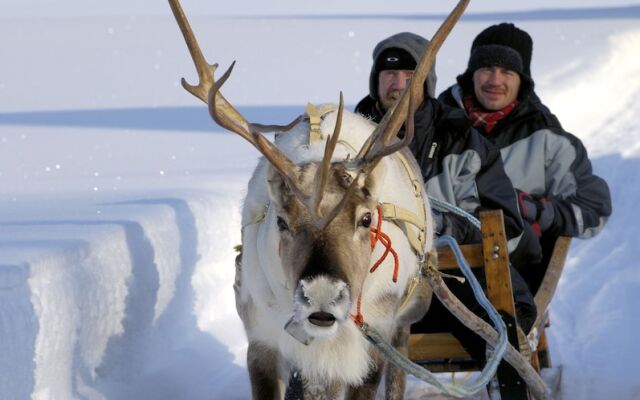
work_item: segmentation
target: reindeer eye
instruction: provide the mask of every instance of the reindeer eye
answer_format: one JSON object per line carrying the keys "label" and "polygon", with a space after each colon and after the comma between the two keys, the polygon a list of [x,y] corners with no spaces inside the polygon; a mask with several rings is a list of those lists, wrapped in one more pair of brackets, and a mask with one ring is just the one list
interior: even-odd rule
{"label": "reindeer eye", "polygon": [[366,212],[368,213],[364,214],[360,221],[360,225],[366,228],[369,228],[372,222],[372,216],[370,212]]}
{"label": "reindeer eye", "polygon": [[281,230],[281,232],[289,229],[289,228],[286,222],[282,217],[278,216],[277,219],[277,225],[280,232]]}

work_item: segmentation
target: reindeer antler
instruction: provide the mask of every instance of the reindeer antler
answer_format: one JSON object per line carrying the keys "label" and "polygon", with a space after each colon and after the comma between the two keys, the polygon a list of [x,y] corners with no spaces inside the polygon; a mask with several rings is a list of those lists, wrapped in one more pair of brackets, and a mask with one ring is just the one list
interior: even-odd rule
{"label": "reindeer antler", "polygon": [[[195,86],[188,84],[185,78],[181,79],[182,86],[189,92],[206,103],[208,102],[209,90],[215,81],[213,75],[218,66],[217,64],[209,64],[205,59],[189,23],[178,0],[169,0],[170,6],[182,33],[198,73],[199,81],[198,85]],[[237,121],[244,129],[248,130],[249,124],[243,116],[221,95],[218,99],[218,107],[224,110],[225,114],[231,115],[233,120]]]}
{"label": "reindeer antler", "polygon": [[370,137],[362,147],[355,159],[361,168],[372,169],[381,158],[397,150],[410,142],[407,128],[404,140],[390,146],[388,144],[397,134],[404,121],[414,120],[410,116],[420,105],[417,101],[418,93],[434,63],[436,54],[468,5],[469,0],[460,0],[440,27],[433,37],[430,44],[421,58],[415,70],[410,83],[396,103],[386,113]]}
{"label": "reindeer antler", "polygon": [[248,122],[223,96],[220,92],[221,87],[229,77],[233,69],[235,61],[217,82],[214,78],[214,73],[217,68],[217,64],[208,64],[200,48],[182,8],[178,0],[169,0],[172,11],[180,28],[197,70],[200,82],[196,86],[188,84],[182,77],[182,86],[192,94],[207,103],[211,117],[221,126],[239,135],[257,148],[278,171],[285,180],[290,189],[303,205],[307,208],[319,227],[323,227],[338,213],[334,211],[323,217],[320,213],[320,206],[327,180],[332,156],[339,136],[344,106],[342,93],[340,93],[340,104],[334,133],[328,139],[323,158],[314,178],[314,188],[311,194],[306,194],[298,184],[300,168],[259,132],[264,131],[287,131],[300,121],[301,116],[287,126],[253,124]]}
{"label": "reindeer antler", "polygon": [[[169,0],[170,6],[182,33],[196,68],[199,79],[198,85],[192,85],[187,82],[185,78],[181,78],[181,83],[186,91],[208,104],[209,92],[215,81],[213,76],[219,64],[209,64],[206,60],[202,52],[184,12],[178,0]],[[216,107],[222,110],[221,114],[228,116],[229,120],[240,126],[243,130],[248,131],[254,130],[262,132],[276,132],[287,131],[300,121],[301,115],[288,125],[269,125],[255,124],[249,123],[221,94],[216,99],[217,102]]]}
{"label": "reindeer antler", "polygon": [[336,147],[341,129],[342,118],[344,109],[344,102],[342,92],[340,92],[339,107],[333,134],[328,137],[321,165],[317,169],[314,181],[314,190],[311,198],[311,202],[313,209],[313,213],[318,216],[320,215],[320,204],[324,193],[324,189],[327,183],[327,179],[329,172],[332,157]]}
{"label": "reindeer antler", "polygon": [[289,182],[294,190],[298,189],[294,183],[298,167],[273,146],[273,150],[257,142],[255,135],[260,136],[259,132],[261,125],[252,125],[229,103],[219,91],[220,88],[228,78],[233,70],[234,62],[217,83],[214,78],[214,73],[218,65],[208,63],[205,58],[183,10],[178,0],[169,0],[170,6],[182,33],[198,73],[199,79],[198,86],[190,85],[183,77],[181,81],[184,88],[196,97],[207,103],[212,117],[219,125],[239,135],[249,142],[265,155],[279,171]]}
{"label": "reindeer antler", "polygon": [[313,191],[310,195],[304,192],[297,183],[300,172],[300,168],[295,164],[271,142],[249,124],[249,131],[231,121],[228,116],[221,113],[217,106],[218,102],[216,100],[220,88],[229,77],[234,65],[233,63],[222,77],[210,88],[208,100],[210,115],[220,125],[238,134],[254,145],[281,174],[294,194],[303,205],[307,208],[314,219],[318,227],[322,228],[335,217],[337,211],[330,212],[327,216],[322,216],[320,212],[320,205],[326,184],[332,158],[340,133],[344,104],[342,92],[340,92],[340,100],[334,133],[328,137],[322,161],[315,174]]}

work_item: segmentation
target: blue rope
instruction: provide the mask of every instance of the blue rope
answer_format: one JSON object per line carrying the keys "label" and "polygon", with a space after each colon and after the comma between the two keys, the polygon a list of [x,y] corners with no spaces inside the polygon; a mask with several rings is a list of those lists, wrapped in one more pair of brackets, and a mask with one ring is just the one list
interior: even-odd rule
{"label": "blue rope", "polygon": [[494,353],[484,368],[492,370],[491,377],[494,373],[506,350],[508,341],[506,330],[506,326],[503,320],[486,296],[480,284],[473,274],[469,265],[463,255],[455,239],[448,235],[444,235],[435,241],[436,246],[444,244],[448,245],[453,251],[459,266],[463,274],[468,280],[473,290],[475,296],[479,304],[486,310],[488,315],[497,331],[499,336],[497,344],[494,350]]}
{"label": "blue rope", "polygon": [[[470,383],[461,385],[448,383],[440,380],[432,373],[418,364],[414,363],[388,343],[376,330],[365,323],[361,326],[361,330],[368,339],[385,357],[389,361],[398,367],[420,379],[431,384],[446,394],[461,397],[468,397],[485,388],[494,375],[507,347],[507,339],[506,326],[500,315],[487,298],[480,284],[473,274],[456,241],[451,236],[445,235],[435,241],[435,246],[448,245],[452,250],[462,272],[469,282],[479,304],[486,310],[498,333],[498,342],[491,357],[489,358],[479,376]],[[463,217],[480,230],[480,221],[460,208],[440,200],[429,197],[430,204],[440,210],[453,212]]]}
{"label": "blue rope", "polygon": [[429,196],[429,202],[431,206],[439,210],[444,211],[449,211],[454,213],[463,217],[478,229],[480,229],[480,221],[472,215],[468,213],[462,209],[458,207],[441,200]]}
{"label": "blue rope", "polygon": [[440,380],[432,373],[418,364],[414,363],[388,343],[376,330],[365,323],[360,327],[364,334],[371,343],[393,364],[423,381],[431,384],[446,394],[461,397],[468,397],[485,388],[494,375],[507,347],[507,337],[505,324],[499,314],[491,304],[471,270],[455,240],[449,236],[443,236],[436,240],[436,245],[445,244],[452,248],[461,270],[470,283],[475,296],[479,303],[487,312],[499,335],[498,342],[492,355],[478,377],[468,384],[452,384]]}

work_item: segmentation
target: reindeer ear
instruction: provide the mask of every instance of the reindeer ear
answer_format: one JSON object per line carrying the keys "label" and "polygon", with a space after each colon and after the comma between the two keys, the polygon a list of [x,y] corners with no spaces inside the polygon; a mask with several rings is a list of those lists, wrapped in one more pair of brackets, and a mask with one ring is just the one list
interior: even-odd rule
{"label": "reindeer ear", "polygon": [[347,169],[343,164],[335,164],[332,168],[333,173],[339,186],[344,189],[348,189],[351,185],[357,174],[355,171]]}
{"label": "reindeer ear", "polygon": [[285,198],[289,197],[291,192],[287,185],[286,186],[285,180],[282,176],[273,166],[269,164],[267,170],[267,184],[269,193],[269,197],[278,205],[281,207],[284,203]]}
{"label": "reindeer ear", "polygon": [[333,169],[335,175],[338,183],[343,189],[348,189],[356,178],[358,179],[356,190],[360,190],[365,198],[369,197],[373,198],[377,198],[380,184],[384,178],[385,172],[386,171],[383,163],[380,163],[371,173],[358,175],[356,171],[347,168],[341,164],[336,164]]}
{"label": "reindeer ear", "polygon": [[364,181],[361,187],[364,193],[368,192],[369,196],[375,199],[379,197],[380,193],[383,189],[381,184],[384,180],[386,173],[386,169],[384,163],[379,163],[373,171],[369,174],[364,177]]}
{"label": "reindeer ear", "polygon": [[266,176],[269,195],[272,201],[282,208],[289,203],[294,195],[286,180],[278,170],[269,163]]}

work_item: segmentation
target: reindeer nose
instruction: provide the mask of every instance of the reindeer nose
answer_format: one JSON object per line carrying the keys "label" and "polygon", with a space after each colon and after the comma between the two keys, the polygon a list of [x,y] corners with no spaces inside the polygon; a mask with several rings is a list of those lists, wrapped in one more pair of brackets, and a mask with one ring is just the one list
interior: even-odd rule
{"label": "reindeer nose", "polygon": [[327,312],[321,311],[319,312],[315,312],[309,315],[308,320],[311,324],[321,327],[330,327],[335,323],[336,319],[334,315]]}

